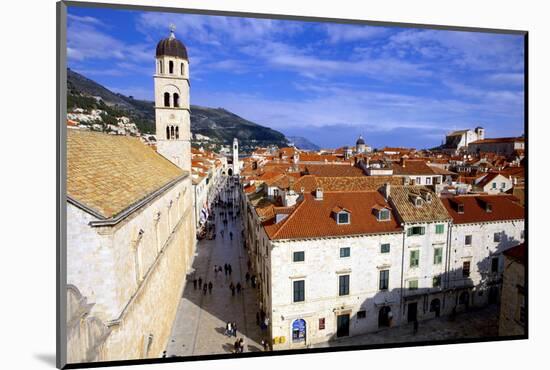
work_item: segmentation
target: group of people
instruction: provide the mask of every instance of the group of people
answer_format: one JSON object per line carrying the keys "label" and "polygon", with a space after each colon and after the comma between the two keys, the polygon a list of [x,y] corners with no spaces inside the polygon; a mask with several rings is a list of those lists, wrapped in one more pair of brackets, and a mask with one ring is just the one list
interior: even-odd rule
{"label": "group of people", "polygon": [[199,290],[203,289],[203,294],[206,295],[208,289],[209,294],[212,294],[213,284],[210,280],[207,284],[205,280],[203,284],[202,276],[198,278],[198,280],[195,276],[193,279],[193,284],[194,290],[196,290],[198,285]]}
{"label": "group of people", "polygon": [[236,322],[228,322],[227,321],[224,335],[229,336],[227,337],[237,336],[237,326]]}

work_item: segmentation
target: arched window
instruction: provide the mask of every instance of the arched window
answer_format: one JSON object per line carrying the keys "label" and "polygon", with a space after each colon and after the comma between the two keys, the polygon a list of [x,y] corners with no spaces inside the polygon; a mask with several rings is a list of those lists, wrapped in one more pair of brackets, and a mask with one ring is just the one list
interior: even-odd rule
{"label": "arched window", "polygon": [[173,61],[169,61],[169,73],[172,74],[174,73],[174,65]]}
{"label": "arched window", "polygon": [[164,95],[164,105],[165,107],[169,107],[170,105],[170,94],[167,92],[165,92]]}
{"label": "arched window", "polygon": [[175,93],[174,93],[173,97],[174,107],[179,107],[179,94]]}
{"label": "arched window", "polygon": [[170,131],[168,125],[166,128],[166,138],[167,140],[170,139]]}
{"label": "arched window", "polygon": [[175,133],[174,126],[171,126],[171,138],[172,140],[175,136]]}
{"label": "arched window", "polygon": [[179,126],[176,126],[175,131],[175,138],[178,139],[179,139]]}
{"label": "arched window", "polygon": [[184,63],[181,63],[180,68],[181,69],[180,73],[183,77],[184,73]]}
{"label": "arched window", "polygon": [[162,74],[163,72],[163,61],[161,60],[159,60],[159,73]]}

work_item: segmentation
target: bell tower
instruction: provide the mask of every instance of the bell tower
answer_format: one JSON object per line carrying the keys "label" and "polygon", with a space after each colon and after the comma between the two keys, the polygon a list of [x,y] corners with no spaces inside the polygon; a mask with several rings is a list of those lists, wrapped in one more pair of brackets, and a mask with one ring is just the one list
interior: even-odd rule
{"label": "bell tower", "polygon": [[238,175],[240,172],[239,160],[238,147],[238,142],[237,138],[234,138],[233,143],[233,173],[234,175]]}
{"label": "bell tower", "polygon": [[191,171],[190,118],[189,92],[190,88],[189,77],[189,63],[186,47],[174,36],[175,26],[171,24],[169,37],[162,40],[156,46],[156,72],[154,76],[157,152],[184,170]]}

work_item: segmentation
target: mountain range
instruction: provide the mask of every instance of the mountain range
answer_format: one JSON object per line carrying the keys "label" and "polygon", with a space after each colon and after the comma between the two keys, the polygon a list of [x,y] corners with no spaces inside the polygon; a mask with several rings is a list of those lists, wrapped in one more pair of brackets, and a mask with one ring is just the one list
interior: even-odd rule
{"label": "mountain range", "polygon": [[[239,140],[239,147],[244,151],[250,151],[259,146],[263,147],[271,145],[276,145],[280,147],[288,146],[289,141],[294,141],[287,138],[280,132],[245,119],[223,108],[214,108],[191,105],[191,131],[195,139],[194,144],[202,140],[199,144],[207,146],[207,149],[219,149],[219,146],[230,145],[235,137]],[[87,109],[96,108],[104,110],[111,120],[119,116],[127,116],[133,121],[141,132],[153,134],[155,130],[155,119],[154,102],[145,100],[135,99],[131,96],[126,96],[112,91],[92,80],[68,68],[67,73],[67,104],[68,110],[79,108]],[[300,143],[306,143],[305,139]]]}

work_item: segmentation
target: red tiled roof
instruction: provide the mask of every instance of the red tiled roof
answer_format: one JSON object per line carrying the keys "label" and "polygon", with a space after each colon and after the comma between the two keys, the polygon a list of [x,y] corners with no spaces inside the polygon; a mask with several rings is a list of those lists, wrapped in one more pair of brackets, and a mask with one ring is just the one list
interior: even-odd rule
{"label": "red tiled roof", "polygon": [[475,141],[469,144],[482,144],[495,143],[516,142],[523,142],[525,141],[523,137],[505,137],[501,138],[491,138],[480,140]]}
{"label": "red tiled roof", "polygon": [[307,165],[305,170],[308,174],[317,176],[322,177],[357,177],[366,176],[361,168],[348,165],[328,165]]}
{"label": "red tiled roof", "polygon": [[513,259],[522,264],[525,264],[526,243],[522,243],[520,244],[505,251],[504,250],[504,255]]}
{"label": "red tiled roof", "polygon": [[422,160],[404,160],[402,164],[393,164],[393,171],[395,175],[433,175],[435,174],[432,168],[426,164],[426,162]]}
{"label": "red tiled roof", "polygon": [[[297,205],[295,210],[285,220],[275,224],[273,219],[263,224],[267,234],[272,240],[283,239],[299,239],[370,234],[400,232],[401,230],[394,214],[389,221],[378,221],[372,210],[374,206],[378,204],[390,207],[380,193],[373,191],[369,192],[324,192],[322,200],[316,200],[312,194],[306,193],[303,200]],[[335,207],[346,208],[351,214],[350,224],[338,225],[332,213]]]}
{"label": "red tiled roof", "polygon": [[[455,224],[491,222],[510,220],[517,220],[525,218],[525,210],[518,202],[516,197],[509,195],[480,195],[476,196],[466,195],[447,198],[440,198],[452,218]],[[460,203],[464,205],[464,213],[459,214],[455,203]],[[486,211],[486,202],[491,203],[492,209],[491,213]]]}

